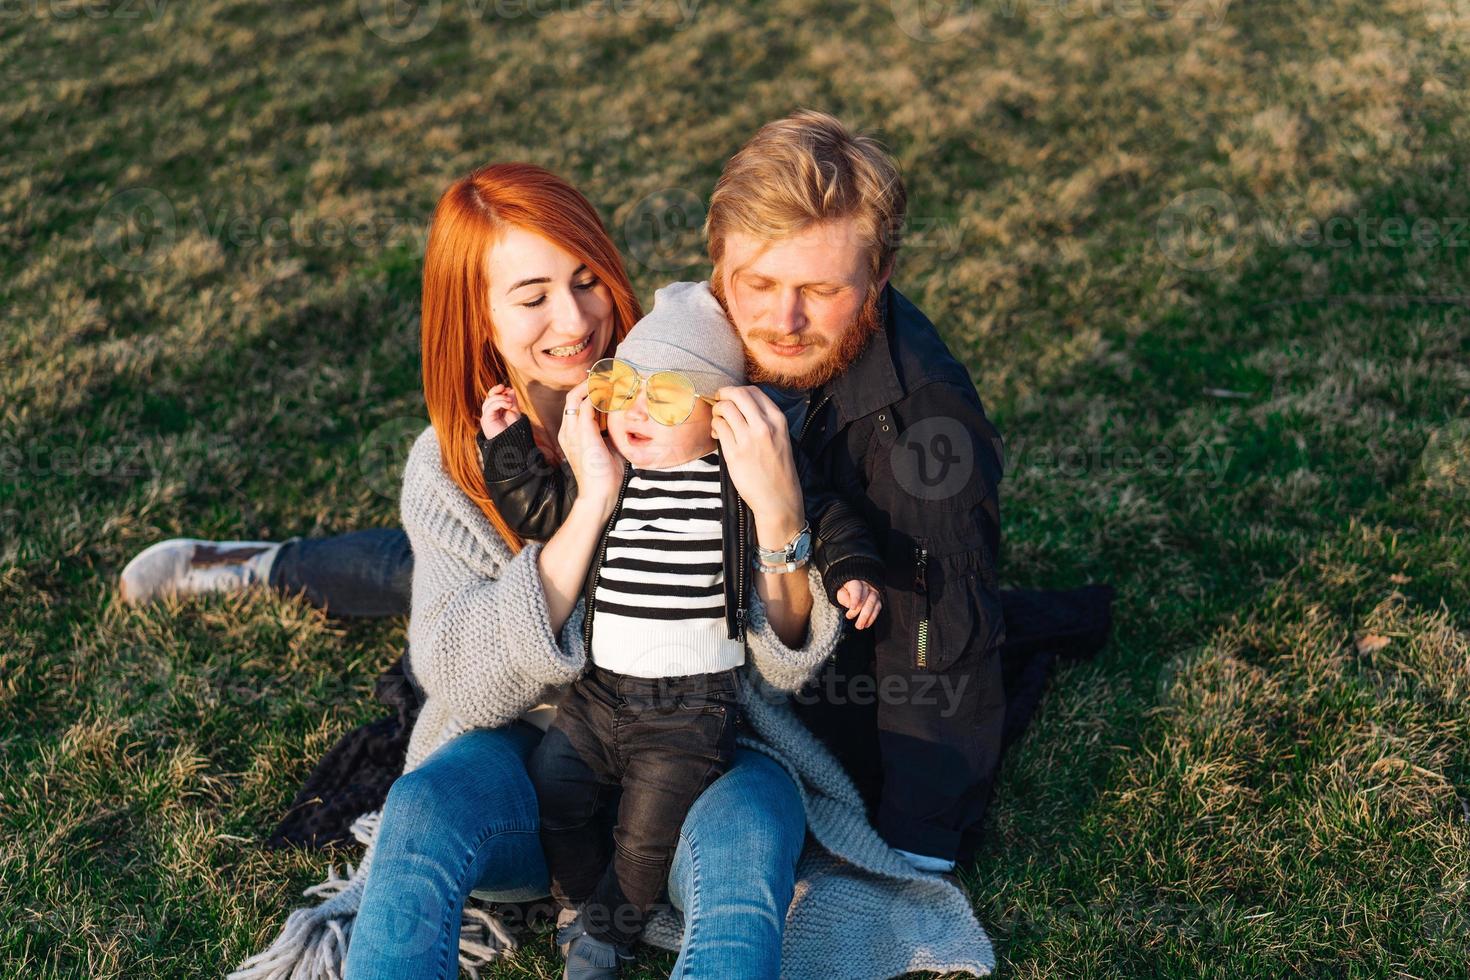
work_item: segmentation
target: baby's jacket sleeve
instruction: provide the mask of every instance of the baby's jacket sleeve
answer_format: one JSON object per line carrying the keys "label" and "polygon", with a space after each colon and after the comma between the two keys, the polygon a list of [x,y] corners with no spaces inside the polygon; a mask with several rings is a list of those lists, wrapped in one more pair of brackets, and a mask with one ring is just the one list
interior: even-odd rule
{"label": "baby's jacket sleeve", "polygon": [[497,509],[512,530],[524,538],[544,541],[550,538],[566,518],[576,495],[575,479],[569,469],[551,462],[535,443],[529,418],[523,415],[491,440],[477,432],[477,439],[487,491]]}
{"label": "baby's jacket sleeve", "polygon": [[805,514],[812,533],[813,562],[820,573],[829,599],[834,605],[838,604],[837,593],[846,582],[856,579],[866,581],[881,588],[885,575],[885,568],[869,525],[854,506],[830,488],[801,450],[793,445],[795,461],[802,488]]}

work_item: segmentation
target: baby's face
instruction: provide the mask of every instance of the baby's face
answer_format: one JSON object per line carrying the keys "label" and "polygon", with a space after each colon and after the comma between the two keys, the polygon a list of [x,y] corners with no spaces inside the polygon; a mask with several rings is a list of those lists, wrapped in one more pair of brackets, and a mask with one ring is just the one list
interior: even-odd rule
{"label": "baby's face", "polygon": [[608,413],[608,429],[613,445],[636,469],[664,469],[697,459],[711,452],[716,447],[711,428],[711,405],[697,398],[689,418],[679,425],[667,426],[655,421],[648,416],[646,394],[641,388],[636,398],[620,411]]}

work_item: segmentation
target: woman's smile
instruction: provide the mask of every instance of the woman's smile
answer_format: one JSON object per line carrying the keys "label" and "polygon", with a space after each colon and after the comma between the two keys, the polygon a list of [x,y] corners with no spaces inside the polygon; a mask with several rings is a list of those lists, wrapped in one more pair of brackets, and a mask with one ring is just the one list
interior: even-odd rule
{"label": "woman's smile", "polygon": [[565,360],[577,360],[589,350],[591,342],[595,334],[595,331],[586,335],[578,341],[572,344],[546,348],[543,352],[552,357]]}

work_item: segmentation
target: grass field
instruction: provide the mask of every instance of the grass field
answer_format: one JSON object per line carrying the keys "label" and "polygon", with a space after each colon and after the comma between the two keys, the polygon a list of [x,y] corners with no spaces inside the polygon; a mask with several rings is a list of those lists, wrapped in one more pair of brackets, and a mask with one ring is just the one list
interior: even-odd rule
{"label": "grass field", "polygon": [[[664,281],[705,275],[698,224],[719,166],[761,122],[807,104],[881,132],[907,171],[911,239],[894,280],[940,324],[1008,440],[1003,579],[1028,586],[1110,581],[1119,588],[1115,641],[1097,661],[1061,670],[1032,732],[1006,764],[988,848],[966,877],[1008,976],[1462,976],[1470,972],[1470,146],[1470,6],[1464,1],[982,0],[751,4],[448,0],[391,18],[385,0],[287,3],[23,0],[0,4],[0,967],[3,977],[213,976],[268,941],[325,861],[259,847],[310,765],[345,729],[377,715],[371,680],[400,651],[402,623],[333,623],[301,604],[258,594],[131,611],[117,603],[112,580],[130,554],[164,535],[258,538],[327,533],[396,521],[396,466],[423,420],[415,316],[424,225],[448,180],[483,162],[526,158],[567,175],[602,209],[646,302]],[[545,935],[497,977],[556,976]],[[672,957],[646,955],[646,976],[667,972]]]}

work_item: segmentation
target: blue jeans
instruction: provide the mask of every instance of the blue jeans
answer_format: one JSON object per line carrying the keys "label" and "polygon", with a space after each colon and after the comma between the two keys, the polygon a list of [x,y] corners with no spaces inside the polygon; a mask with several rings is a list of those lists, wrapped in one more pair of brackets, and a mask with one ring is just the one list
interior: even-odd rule
{"label": "blue jeans", "polygon": [[270,570],[269,585],[286,595],[302,595],[309,603],[339,618],[375,618],[409,615],[413,559],[409,538],[401,528],[374,528],[322,538],[293,537],[284,542]]}
{"label": "blue jeans", "polygon": [[[384,807],[374,857],[351,938],[345,970],[347,980],[438,978],[456,977],[459,929],[464,899],[474,888],[490,892],[497,901],[526,901],[549,894],[548,875],[540,844],[536,797],[525,764],[541,733],[519,721],[507,728],[467,732],[438,749],[418,768],[394,782]],[[795,867],[805,838],[805,817],[797,789],[784,769],[764,755],[740,748],[731,767],[695,801],[682,826],[669,879],[669,899],[685,913],[684,941],[672,975],[677,978],[778,977],[786,911],[794,895]]]}

